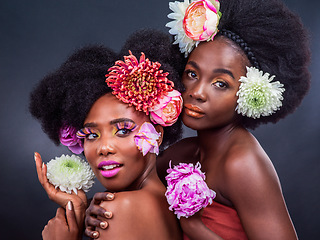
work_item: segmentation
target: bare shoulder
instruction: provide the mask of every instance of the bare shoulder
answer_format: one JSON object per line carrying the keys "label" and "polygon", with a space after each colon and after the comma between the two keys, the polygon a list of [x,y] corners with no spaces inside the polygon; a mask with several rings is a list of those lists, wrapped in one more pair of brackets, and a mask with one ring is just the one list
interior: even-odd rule
{"label": "bare shoulder", "polygon": [[234,186],[238,186],[234,191],[239,194],[236,189],[243,191],[247,193],[254,190],[258,196],[266,188],[273,188],[275,187],[280,188],[278,176],[272,162],[259,143],[250,133],[239,143],[234,144],[227,153],[224,171],[225,171],[225,180]]}
{"label": "bare shoulder", "polygon": [[241,144],[235,144],[227,154],[224,171],[225,175],[224,180],[227,187],[224,192],[227,198],[232,202],[238,213],[248,236],[253,239],[264,238],[268,236],[274,239],[296,239],[295,231],[288,213],[283,196],[279,179],[275,169],[271,161],[256,139],[250,135],[247,139],[243,140]]}
{"label": "bare shoulder", "polygon": [[179,239],[178,224],[174,217],[173,213],[169,211],[164,194],[151,191],[138,190],[136,191],[132,191],[116,193],[114,201],[103,202],[101,206],[113,212],[113,219],[108,220],[109,224],[107,231],[102,230],[101,239],[108,239],[111,237],[118,239]]}

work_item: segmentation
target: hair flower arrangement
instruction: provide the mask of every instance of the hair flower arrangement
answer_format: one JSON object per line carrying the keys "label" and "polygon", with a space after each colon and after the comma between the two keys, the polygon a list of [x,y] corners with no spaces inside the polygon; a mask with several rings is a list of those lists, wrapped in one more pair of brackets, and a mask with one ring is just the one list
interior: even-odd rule
{"label": "hair flower arrangement", "polygon": [[159,148],[157,140],[158,140],[161,134],[157,132],[153,125],[148,122],[144,122],[141,126],[138,133],[134,136],[134,139],[135,143],[140,151],[142,152],[143,156],[145,156],[148,152],[152,153],[159,154]]}
{"label": "hair flower arrangement", "polygon": [[71,194],[73,190],[77,195],[77,191],[81,189],[86,192],[90,190],[94,183],[95,176],[88,163],[79,157],[75,155],[70,156],[64,154],[60,157],[50,160],[47,164],[47,177],[49,182],[62,191]]}
{"label": "hair flower arrangement", "polygon": [[113,94],[121,101],[135,107],[136,111],[144,111],[148,116],[150,112],[152,122],[164,126],[169,126],[173,124],[177,121],[178,117],[182,110],[182,101],[181,94],[177,91],[173,89],[174,83],[167,78],[169,73],[160,69],[161,65],[159,62],[151,62],[142,52],[139,62],[137,59],[129,50],[130,56],[124,56],[124,61],[116,61],[115,65],[107,70],[110,72],[106,75],[106,81],[109,87],[113,89]]}
{"label": "hair flower arrangement", "polygon": [[150,109],[149,108],[150,114],[150,118],[153,123],[162,125],[163,126],[170,126],[174,124],[177,120],[182,110],[183,100],[180,92],[176,90],[173,90],[170,92],[161,99],[160,98],[159,104]]}
{"label": "hair flower arrangement", "polygon": [[214,197],[215,199],[216,194],[213,190],[209,189],[205,181],[205,174],[201,170],[201,165],[198,161],[195,166],[192,164],[181,163],[173,168],[171,166],[171,160],[169,164],[170,168],[167,170],[168,174],[166,177],[168,187],[165,194],[169,205],[169,210],[173,211],[177,216],[177,218],[184,217],[188,218],[207,206],[207,205],[212,204]]}
{"label": "hair flower arrangement", "polygon": [[169,3],[169,8],[174,12],[167,15],[169,18],[174,20],[166,24],[166,27],[172,28],[169,31],[170,34],[174,35],[175,40],[174,44],[179,44],[180,51],[185,54],[185,58],[201,41],[208,41],[212,40],[218,31],[218,25],[222,14],[219,10],[220,8],[220,4],[218,0],[200,0],[196,1],[184,0],[184,2],[179,2],[177,1]]}
{"label": "hair flower arrangement", "polygon": [[247,72],[246,76],[242,76],[239,80],[241,83],[238,91],[236,95],[238,96],[236,111],[244,116],[254,118],[259,118],[262,116],[268,116],[279,110],[282,105],[283,98],[282,93],[286,90],[282,87],[285,86],[278,81],[274,82],[271,81],[276,77],[274,75],[269,78],[270,74],[268,73],[264,73],[258,69],[253,67],[247,67]]}
{"label": "hair flower arrangement", "polygon": [[76,134],[77,133],[77,129],[71,126],[65,125],[60,129],[59,135],[60,143],[66,146],[75,154],[79,154],[83,152],[83,145],[81,139],[78,138]]}

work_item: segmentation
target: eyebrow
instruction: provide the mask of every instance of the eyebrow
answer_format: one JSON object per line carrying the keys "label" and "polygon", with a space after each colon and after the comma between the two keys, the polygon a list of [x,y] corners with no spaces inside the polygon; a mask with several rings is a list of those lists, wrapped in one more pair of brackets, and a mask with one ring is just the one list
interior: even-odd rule
{"label": "eyebrow", "polygon": [[[235,78],[232,72],[226,69],[222,68],[217,68],[219,69],[215,69],[214,68],[213,73],[221,73],[226,74],[233,78],[234,80]],[[188,61],[186,65],[190,65],[198,70],[199,70],[199,67],[197,63],[193,61]]]}
{"label": "eyebrow", "polygon": [[110,124],[115,124],[121,122],[129,122],[136,123],[134,121],[128,118],[117,118],[119,119],[115,119],[111,121],[110,120]]}
{"label": "eyebrow", "polygon": [[84,124],[84,127],[97,127],[97,124],[92,122],[90,123],[88,123]]}
{"label": "eyebrow", "polygon": [[[131,122],[135,124],[136,123],[132,120],[128,118],[120,118],[112,120],[110,122],[111,126],[112,125],[122,122]],[[84,124],[84,127],[96,127],[99,125],[95,124],[97,123],[92,122]]]}

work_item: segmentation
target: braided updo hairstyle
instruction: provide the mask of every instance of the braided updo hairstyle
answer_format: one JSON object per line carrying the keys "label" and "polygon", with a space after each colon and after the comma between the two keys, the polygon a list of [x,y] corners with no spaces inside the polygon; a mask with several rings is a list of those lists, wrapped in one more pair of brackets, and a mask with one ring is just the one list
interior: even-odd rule
{"label": "braided updo hairstyle", "polygon": [[[60,129],[65,125],[72,126],[77,129],[81,129],[88,113],[94,103],[102,96],[113,91],[107,85],[105,76],[109,68],[118,60],[123,60],[123,56],[129,55],[129,49],[139,59],[141,52],[145,53],[146,57],[153,61],[158,61],[161,65],[161,69],[166,72],[169,72],[168,79],[173,81],[179,91],[180,75],[177,70],[183,68],[183,60],[180,54],[171,43],[170,35],[154,30],[143,30],[132,34],[128,39],[119,55],[106,47],[93,45],[85,47],[75,51],[57,70],[49,74],[43,78],[31,93],[29,109],[32,115],[40,121],[43,130],[56,145],[60,145],[59,134]],[[169,127],[164,127],[164,136],[161,148],[162,149],[180,139],[182,134],[182,124],[180,118],[175,124]],[[148,40],[150,46],[147,45]]]}
{"label": "braided updo hairstyle", "polygon": [[248,58],[252,66],[276,76],[274,81],[278,81],[284,84],[285,91],[283,95],[282,107],[272,115],[255,119],[243,117],[243,126],[253,129],[262,123],[266,123],[271,122],[275,123],[294,111],[300,104],[310,86],[310,73],[308,69],[310,58],[310,54],[308,34],[304,28],[299,17],[290,10],[279,0],[220,0],[222,16],[218,28],[220,30],[217,37],[223,36],[230,39],[241,48]]}

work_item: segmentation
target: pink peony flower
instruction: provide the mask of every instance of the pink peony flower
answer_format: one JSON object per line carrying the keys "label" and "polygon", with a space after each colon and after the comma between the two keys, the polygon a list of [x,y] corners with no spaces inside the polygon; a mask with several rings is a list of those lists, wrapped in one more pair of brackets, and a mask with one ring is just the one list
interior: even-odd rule
{"label": "pink peony flower", "polygon": [[204,208],[209,204],[212,204],[214,197],[215,199],[216,194],[213,190],[209,189],[205,181],[205,175],[200,169],[202,165],[198,162],[195,166],[192,164],[181,163],[173,168],[171,168],[171,160],[169,164],[170,168],[167,170],[168,174],[166,177],[168,187],[165,194],[169,205],[169,209],[176,214],[178,219],[181,217],[188,217],[193,215],[197,212]]}
{"label": "pink peony flower", "polygon": [[61,128],[59,134],[60,143],[68,147],[73,153],[78,154],[82,153],[83,151],[83,147],[81,139],[79,139],[76,135],[77,130],[74,127],[65,125]]}
{"label": "pink peony flower", "polygon": [[203,41],[211,39],[215,36],[218,31],[218,27],[219,21],[221,14],[219,11],[220,3],[216,0],[212,1],[208,0],[202,0],[196,1],[191,3],[188,7],[185,14],[183,21],[183,27],[187,36],[193,40],[198,41]]}
{"label": "pink peony flower", "polygon": [[153,108],[149,109],[151,121],[156,124],[160,124],[162,126],[170,126],[174,124],[177,120],[182,110],[182,106],[183,102],[181,95],[181,93],[175,90],[173,90],[170,92],[160,100],[160,103]]}
{"label": "pink peony flower", "polygon": [[158,154],[159,152],[159,148],[157,140],[159,139],[160,135],[156,130],[152,124],[148,122],[144,122],[141,126],[138,133],[134,136],[134,139],[137,146],[144,156],[149,152]]}

